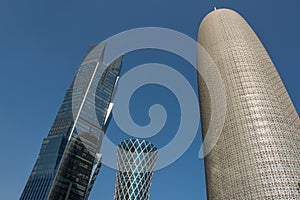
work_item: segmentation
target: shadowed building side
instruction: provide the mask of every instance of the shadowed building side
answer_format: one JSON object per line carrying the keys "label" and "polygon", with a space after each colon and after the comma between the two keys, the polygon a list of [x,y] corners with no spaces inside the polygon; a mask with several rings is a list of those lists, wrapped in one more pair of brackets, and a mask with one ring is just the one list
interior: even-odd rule
{"label": "shadowed building side", "polygon": [[[297,183],[300,179],[300,122],[299,117],[274,65],[264,47],[255,33],[244,19],[237,13],[228,9],[218,9],[208,14],[201,23],[199,30],[198,41],[212,57],[219,70],[225,85],[227,103],[227,107],[225,123],[217,143],[205,159],[208,199],[299,199],[299,194],[297,190]],[[210,122],[211,108],[210,95],[203,80],[199,75],[199,91],[203,137],[204,138]]]}

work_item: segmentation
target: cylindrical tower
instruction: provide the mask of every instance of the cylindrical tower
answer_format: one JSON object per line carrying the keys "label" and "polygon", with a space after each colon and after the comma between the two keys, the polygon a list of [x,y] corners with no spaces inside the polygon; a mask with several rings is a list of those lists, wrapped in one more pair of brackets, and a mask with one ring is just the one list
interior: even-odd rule
{"label": "cylindrical tower", "polygon": [[152,144],[144,140],[132,139],[121,142],[118,146],[117,151],[117,162],[118,166],[117,171],[117,176],[114,200],[148,200],[150,193],[150,189],[152,178],[154,168],[157,157],[158,152],[156,147]]}
{"label": "cylindrical tower", "polygon": [[[208,199],[299,199],[299,193],[297,189],[297,184],[300,180],[300,122],[299,117],[274,65],[258,37],[244,19],[237,13],[228,9],[218,9],[208,14],[201,23],[199,30],[198,41],[211,56],[219,70],[224,83],[227,105],[225,123],[219,139],[211,152],[205,158]],[[199,75],[199,91],[203,134],[204,138],[208,128],[211,110],[211,103],[208,89],[201,77]]]}

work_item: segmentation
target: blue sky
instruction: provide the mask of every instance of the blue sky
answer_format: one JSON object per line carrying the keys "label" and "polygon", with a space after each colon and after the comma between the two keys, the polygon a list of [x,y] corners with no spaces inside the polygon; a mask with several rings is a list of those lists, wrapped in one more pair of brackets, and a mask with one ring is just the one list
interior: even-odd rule
{"label": "blue sky", "polygon": [[[300,32],[300,1],[296,0],[279,1],[275,0],[214,0],[181,1],[151,0],[140,1],[136,0],[121,1],[109,0],[53,0],[49,1],[37,0],[1,0],[0,5],[0,85],[1,89],[0,108],[1,135],[0,148],[1,152],[0,179],[0,193],[1,199],[17,199],[20,195],[31,171],[38,154],[42,140],[48,133],[66,90],[69,86],[78,68],[89,45],[103,40],[117,33],[133,28],[151,26],[169,28],[182,32],[197,40],[198,26],[205,15],[212,10],[214,6],[231,8],[239,12],[249,23],[261,39],[274,62],[299,113],[300,105],[300,100],[299,78],[300,68],[298,63],[300,42],[299,38]],[[201,131],[199,130],[194,142],[181,158],[168,167],[155,172],[152,183],[150,200],[171,199],[175,200],[190,199],[206,199],[204,170],[203,161],[197,157],[201,142]],[[176,132],[180,118],[180,113],[176,99],[167,89],[156,85],[148,85],[137,91],[132,100],[132,107],[133,118],[140,124],[148,124],[147,109],[153,102],[165,105],[169,117],[165,128],[151,140],[159,141],[158,146],[167,144]],[[173,67],[185,76],[196,89],[196,73],[185,61],[173,55],[163,52],[151,50],[134,52],[125,56],[121,74],[140,64],[151,62],[163,63]],[[113,199],[115,180],[115,171],[104,166],[99,175],[90,199]],[[128,136],[122,133],[112,120],[107,134],[110,139],[117,143]],[[163,95],[157,98],[157,91],[162,91]]]}

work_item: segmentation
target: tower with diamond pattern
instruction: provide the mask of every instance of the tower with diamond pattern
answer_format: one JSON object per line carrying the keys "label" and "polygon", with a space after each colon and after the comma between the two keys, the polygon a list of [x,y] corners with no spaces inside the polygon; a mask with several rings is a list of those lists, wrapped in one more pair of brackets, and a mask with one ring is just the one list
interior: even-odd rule
{"label": "tower with diamond pattern", "polygon": [[154,168],[158,153],[157,148],[151,143],[144,140],[135,139],[131,139],[122,142],[118,145],[117,152],[117,161],[118,165],[117,172],[117,176],[114,200],[122,200],[126,199],[135,200],[149,200],[151,182]]}

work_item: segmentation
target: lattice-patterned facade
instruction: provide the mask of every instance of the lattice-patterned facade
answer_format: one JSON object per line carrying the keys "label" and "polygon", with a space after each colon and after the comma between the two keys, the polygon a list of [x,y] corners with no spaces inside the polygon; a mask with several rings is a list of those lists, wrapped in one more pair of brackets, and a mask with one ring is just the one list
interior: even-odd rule
{"label": "lattice-patterned facade", "polygon": [[114,200],[148,200],[150,193],[150,188],[152,180],[153,172],[157,158],[158,152],[156,147],[152,144],[144,140],[132,139],[123,142],[118,145],[117,154],[117,161],[118,165],[117,172],[117,176]]}
{"label": "lattice-patterned facade", "polygon": [[[198,38],[199,42],[208,52],[218,67],[225,85],[227,104],[227,110],[225,123],[220,138],[215,146],[205,159],[208,199],[300,199],[300,195],[297,189],[297,184],[300,180],[300,122],[299,117],[274,65],[258,37],[244,19],[237,13],[228,9],[219,9],[208,14],[200,25]],[[203,80],[199,76],[199,88],[203,135],[204,138],[208,127],[211,112],[209,91]]]}

